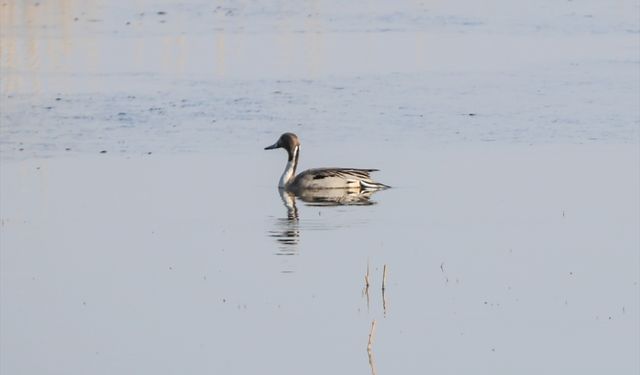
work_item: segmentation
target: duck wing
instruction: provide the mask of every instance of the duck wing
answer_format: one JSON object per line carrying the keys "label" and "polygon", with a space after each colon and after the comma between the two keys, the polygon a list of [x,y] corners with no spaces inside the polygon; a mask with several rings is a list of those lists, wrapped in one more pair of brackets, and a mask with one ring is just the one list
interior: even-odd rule
{"label": "duck wing", "polygon": [[377,169],[338,168],[320,168],[316,169],[310,169],[303,172],[296,176],[291,186],[292,190],[311,189],[342,188],[345,189],[384,189],[389,187],[389,186],[373,181],[370,176],[371,172],[377,171]]}
{"label": "duck wing", "polygon": [[342,178],[346,179],[371,180],[370,173],[373,172],[378,171],[378,169],[368,169],[346,168],[320,168],[318,169],[312,169],[308,171],[313,175],[313,179],[320,179],[334,177]]}

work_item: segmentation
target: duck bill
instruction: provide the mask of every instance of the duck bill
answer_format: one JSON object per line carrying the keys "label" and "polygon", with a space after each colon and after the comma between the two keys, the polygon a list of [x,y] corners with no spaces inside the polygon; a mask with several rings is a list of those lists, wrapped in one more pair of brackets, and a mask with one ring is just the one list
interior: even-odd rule
{"label": "duck bill", "polygon": [[270,150],[275,149],[280,147],[277,142],[272,145],[268,146],[263,149],[267,150]]}

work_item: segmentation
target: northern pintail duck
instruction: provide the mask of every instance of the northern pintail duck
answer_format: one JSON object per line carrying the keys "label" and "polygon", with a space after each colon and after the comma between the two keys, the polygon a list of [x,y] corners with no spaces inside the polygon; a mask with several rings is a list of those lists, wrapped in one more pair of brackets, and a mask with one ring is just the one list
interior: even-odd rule
{"label": "northern pintail duck", "polygon": [[288,153],[288,161],[284,171],[279,181],[279,188],[298,193],[308,190],[317,189],[342,189],[365,190],[376,190],[390,188],[387,185],[373,181],[370,177],[370,173],[378,170],[374,169],[338,168],[326,168],[310,169],[302,172],[296,176],[295,173],[298,163],[300,148],[300,142],[297,136],[292,133],[283,133],[275,144],[264,148],[268,150],[279,148],[284,148]]}

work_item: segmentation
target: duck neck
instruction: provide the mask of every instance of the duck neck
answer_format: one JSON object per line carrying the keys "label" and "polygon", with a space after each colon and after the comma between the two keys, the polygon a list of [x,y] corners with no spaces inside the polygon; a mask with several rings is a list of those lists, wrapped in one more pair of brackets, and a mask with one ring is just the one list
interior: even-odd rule
{"label": "duck neck", "polygon": [[299,154],[299,146],[296,146],[293,150],[289,151],[288,160],[284,171],[280,179],[279,184],[279,188],[285,188],[294,178],[298,162]]}

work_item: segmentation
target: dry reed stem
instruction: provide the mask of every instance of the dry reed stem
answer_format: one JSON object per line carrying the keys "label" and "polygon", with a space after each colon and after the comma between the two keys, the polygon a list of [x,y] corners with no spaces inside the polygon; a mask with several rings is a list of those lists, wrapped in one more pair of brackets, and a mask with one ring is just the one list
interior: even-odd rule
{"label": "dry reed stem", "polygon": [[387,265],[385,264],[383,268],[383,273],[382,286],[382,290],[384,291],[386,287],[387,271]]}
{"label": "dry reed stem", "polygon": [[365,276],[365,286],[368,290],[368,288],[370,284],[370,277],[369,279],[370,270],[369,263],[367,263],[367,270]]}
{"label": "dry reed stem", "polygon": [[372,375],[376,375],[376,369],[375,362],[373,356],[372,347],[375,335],[376,322],[375,318],[372,322],[371,329],[369,335],[368,343],[367,348],[368,357]]}

